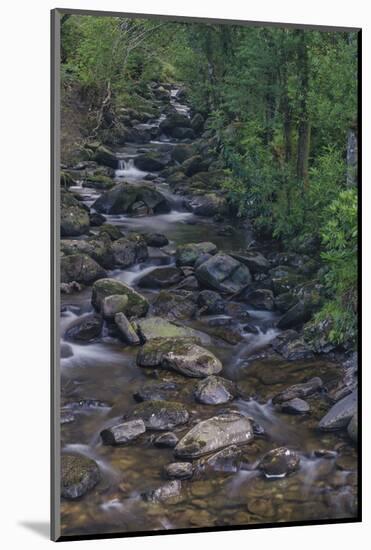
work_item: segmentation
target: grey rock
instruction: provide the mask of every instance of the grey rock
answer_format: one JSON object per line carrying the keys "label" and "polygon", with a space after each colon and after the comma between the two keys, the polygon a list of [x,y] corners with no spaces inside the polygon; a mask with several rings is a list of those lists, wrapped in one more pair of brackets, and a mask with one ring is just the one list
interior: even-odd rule
{"label": "grey rock", "polygon": [[346,428],[353,416],[357,411],[357,392],[354,391],[333,405],[326,415],[321,419],[318,426],[321,431],[331,431]]}
{"label": "grey rock", "polygon": [[114,319],[116,325],[124,342],[130,345],[140,345],[140,340],[135,330],[130,322],[127,318],[124,313],[120,312],[115,314]]}
{"label": "grey rock", "polygon": [[293,398],[292,400],[286,401],[281,404],[281,408],[282,412],[288,413],[291,414],[304,414],[309,412],[310,411],[310,407],[308,403],[306,401],[299,398]]}
{"label": "grey rock", "polygon": [[214,374],[218,374],[222,369],[222,363],[208,350],[196,344],[187,342],[183,343],[178,343],[177,348],[163,354],[161,363],[165,368],[169,368],[178,372],[186,376],[201,378]]}
{"label": "grey rock", "polygon": [[66,331],[64,336],[66,340],[75,341],[86,343],[95,339],[100,336],[103,324],[103,319],[99,316],[94,314],[90,314],[80,318],[79,318],[69,325]]}
{"label": "grey rock", "polygon": [[195,274],[199,282],[204,285],[215,290],[231,293],[236,293],[240,291],[249,284],[251,283],[251,276],[248,268],[230,256],[219,253],[200,265],[196,270]]}
{"label": "grey rock", "polygon": [[143,498],[148,501],[155,503],[160,503],[173,500],[180,496],[181,490],[181,480],[173,480],[161,486],[156,489],[148,491],[142,494]]}
{"label": "grey rock", "polygon": [[322,380],[318,377],[314,377],[306,382],[297,384],[289,387],[284,390],[278,394],[272,399],[274,404],[281,403],[290,401],[294,399],[300,398],[307,397],[317,392],[323,388],[323,384]]}
{"label": "grey rock", "polygon": [[162,434],[161,434],[157,437],[156,437],[154,441],[154,445],[157,447],[164,448],[174,448],[177,444],[179,440],[177,436],[172,432],[166,432]]}
{"label": "grey rock", "polygon": [[128,296],[123,294],[119,294],[117,295],[113,295],[105,297],[102,302],[102,314],[105,320],[113,320],[116,314],[119,313],[124,312],[127,306],[128,302]]}
{"label": "grey rock", "polygon": [[144,401],[135,407],[132,413],[132,417],[142,419],[147,429],[158,430],[170,430],[176,427],[176,426],[185,424],[189,418],[189,414],[186,408],[180,403],[172,401]]}
{"label": "grey rock", "polygon": [[95,461],[86,457],[68,454],[62,454],[61,461],[61,495],[66,499],[76,499],[81,497],[98,484],[101,478],[101,476],[99,468]]}
{"label": "grey rock", "polygon": [[198,383],[195,390],[195,397],[200,403],[214,405],[226,403],[234,399],[238,394],[236,386],[233,382],[218,376],[209,376]]}
{"label": "grey rock", "polygon": [[133,420],[122,423],[103,430],[100,435],[104,444],[109,445],[120,445],[125,444],[137,438],[146,431],[146,428],[143,421],[140,419],[136,419],[138,420]]}
{"label": "grey rock", "polygon": [[176,462],[168,464],[164,469],[165,475],[170,479],[180,479],[182,480],[191,478],[193,473],[193,467],[191,462]]}
{"label": "grey rock", "polygon": [[259,464],[259,468],[267,478],[280,478],[292,473],[298,469],[300,464],[300,456],[295,452],[285,447],[281,447],[269,451],[264,457]]}
{"label": "grey rock", "polygon": [[179,442],[175,448],[175,456],[183,458],[190,458],[199,457],[208,453],[219,450],[225,447],[236,444],[245,444],[251,441],[254,437],[251,423],[249,419],[241,414],[236,412],[232,412],[218,415],[200,422],[185,435]]}

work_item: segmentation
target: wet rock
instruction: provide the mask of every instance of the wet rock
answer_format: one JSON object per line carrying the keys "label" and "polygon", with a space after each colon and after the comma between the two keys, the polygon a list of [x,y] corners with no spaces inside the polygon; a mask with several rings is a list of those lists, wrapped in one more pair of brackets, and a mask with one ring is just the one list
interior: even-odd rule
{"label": "wet rock", "polygon": [[275,297],[274,302],[275,307],[281,312],[284,313],[291,309],[298,302],[298,298],[291,292],[285,292],[279,295],[280,296]]}
{"label": "wet rock", "polygon": [[183,349],[184,343],[191,343],[197,341],[197,339],[191,338],[157,338],[147,341],[139,351],[137,355],[137,365],[143,367],[157,367],[161,365],[165,354],[171,351],[177,350],[178,348]]}
{"label": "wet rock", "polygon": [[135,407],[132,413],[132,417],[142,419],[147,429],[158,430],[170,430],[176,427],[176,426],[185,424],[189,418],[189,414],[186,408],[180,403],[172,401],[144,401]]}
{"label": "wet rock", "polygon": [[178,266],[193,266],[200,256],[207,254],[214,255],[217,251],[216,245],[210,242],[202,242],[200,243],[190,243],[178,246],[176,250],[176,262]]}
{"label": "wet rock", "polygon": [[191,144],[189,145],[185,145],[181,144],[183,145],[178,145],[174,147],[171,153],[171,156],[172,160],[180,164],[181,164],[186,160],[194,155],[194,148]]}
{"label": "wet rock", "polygon": [[277,324],[278,328],[283,330],[300,326],[311,318],[312,312],[303,302],[299,301],[284,314],[280,319]]}
{"label": "wet rock", "polygon": [[112,250],[114,255],[114,259],[115,265],[124,268],[131,266],[137,261],[137,256],[136,243],[129,240],[123,237],[122,237],[112,242]]}
{"label": "wet rock", "polygon": [[165,475],[170,479],[180,479],[182,480],[191,478],[193,474],[193,467],[191,462],[175,462],[167,465],[164,469]]}
{"label": "wet rock", "polygon": [[145,236],[145,240],[148,246],[155,247],[163,247],[169,244],[169,240],[168,239],[165,235],[157,233],[152,233],[150,234]]}
{"label": "wet rock", "polygon": [[116,155],[108,148],[102,145],[99,145],[95,151],[93,159],[94,160],[99,163],[112,168],[115,169],[118,167],[118,161]]}
{"label": "wet rock", "polygon": [[275,296],[292,291],[293,289],[304,281],[303,277],[297,274],[293,273],[282,274],[278,271],[273,274],[272,278],[273,290]]}
{"label": "wet rock", "polygon": [[94,202],[93,207],[96,211],[106,214],[128,214],[133,213],[133,207],[136,203],[141,202],[145,205],[147,214],[157,214],[168,213],[171,209],[167,199],[158,191],[152,187],[146,186],[134,186],[123,183],[117,185],[112,189],[104,193]]}
{"label": "wet rock", "polygon": [[86,457],[68,454],[62,454],[61,461],[61,496],[67,499],[76,499],[81,497],[98,484],[101,478],[99,467],[95,461]]}
{"label": "wet rock", "polygon": [[183,140],[183,139],[194,140],[196,136],[194,130],[190,128],[182,127],[177,127],[179,128],[174,128],[171,133],[172,137]]}
{"label": "wet rock", "polygon": [[114,257],[112,250],[110,241],[103,239],[90,238],[85,240],[80,239],[62,240],[60,245],[62,257],[66,256],[83,254],[89,256],[105,269],[111,269],[115,266]]}
{"label": "wet rock", "polygon": [[336,458],[337,454],[337,452],[326,449],[319,449],[314,451],[314,456],[318,457],[316,458],[320,458],[331,459]]}
{"label": "wet rock", "polygon": [[202,421],[189,431],[179,442],[175,448],[175,456],[183,458],[190,458],[199,457],[210,452],[216,451],[225,447],[235,444],[245,444],[253,439],[253,433],[251,424],[248,418],[238,413],[232,412],[215,416],[207,420]]}
{"label": "wet rock", "polygon": [[273,292],[268,289],[258,289],[247,293],[243,295],[243,300],[257,309],[261,310],[265,310],[272,311],[274,308],[274,299]]}
{"label": "wet rock", "polygon": [[319,391],[323,388],[323,383],[320,377],[314,377],[306,382],[293,385],[276,395],[273,399],[273,403],[277,404],[291,401],[295,399],[307,397]]}
{"label": "wet rock", "polygon": [[60,347],[60,357],[63,358],[68,358],[73,356],[73,350],[71,346],[69,344],[63,343]]}
{"label": "wet rock", "polygon": [[152,311],[155,316],[163,317],[171,321],[192,319],[196,313],[197,309],[196,300],[192,292],[183,289],[178,286],[176,290],[170,291],[160,291],[152,305]]}
{"label": "wet rock", "polygon": [[269,451],[264,457],[259,464],[259,469],[263,472],[266,477],[271,478],[277,477],[278,478],[284,477],[298,469],[300,464],[300,458],[296,452],[284,447],[280,447]]}
{"label": "wet rock", "polygon": [[67,256],[62,256],[60,261],[61,277],[61,283],[69,283],[73,281],[87,285],[91,284],[98,279],[106,276],[106,271],[93,259],[85,254],[75,254]]}
{"label": "wet rock", "polygon": [[351,393],[356,390],[358,386],[358,356],[357,352],[353,352],[342,364],[343,373],[340,380],[336,386],[331,389],[328,393],[328,397],[333,401],[338,401],[347,395]]}
{"label": "wet rock", "polygon": [[226,198],[215,193],[206,193],[206,194],[197,196],[192,199],[189,204],[192,211],[195,215],[210,217],[214,216],[217,214],[226,214],[228,211],[228,204]]}
{"label": "wet rock", "polygon": [[157,153],[152,151],[152,152],[145,153],[135,157],[134,164],[139,170],[151,172],[157,172],[162,170],[167,166],[168,162],[164,155]]}
{"label": "wet rock", "polygon": [[281,403],[281,411],[290,414],[305,414],[309,412],[310,411],[310,407],[308,403],[306,401],[299,398],[293,398],[293,399]]}
{"label": "wet rock", "polygon": [[215,471],[234,472],[238,470],[241,458],[241,451],[236,445],[232,445],[205,457],[198,458],[193,464],[194,468],[194,473],[197,474],[207,473],[208,470]]}
{"label": "wet rock", "polygon": [[61,192],[61,217],[60,222],[61,236],[64,237],[78,236],[88,232],[90,223],[88,213],[82,206],[73,196],[71,192]]}
{"label": "wet rock", "polygon": [[351,471],[355,469],[357,464],[357,461],[355,457],[350,454],[345,453],[347,454],[342,454],[336,458],[336,459],[335,463],[338,470],[345,471]]}
{"label": "wet rock", "polygon": [[174,112],[168,115],[165,120],[162,121],[160,125],[160,130],[166,134],[172,137],[176,137],[172,131],[176,128],[190,128],[191,122],[189,118],[185,115]]}
{"label": "wet rock", "polygon": [[137,321],[138,329],[141,337],[145,342],[149,340],[160,338],[172,338],[193,337],[197,337],[197,333],[193,329],[179,325],[161,318],[162,317],[148,317]]}
{"label": "wet rock", "polygon": [[318,426],[321,431],[331,431],[346,428],[353,416],[357,411],[357,392],[353,392],[333,405],[326,415],[321,419]]}
{"label": "wet rock", "polygon": [[76,319],[71,325],[69,325],[63,337],[67,340],[81,342],[86,343],[96,339],[100,336],[103,324],[103,319],[99,316],[94,314],[90,314],[80,318]]}
{"label": "wet rock", "polygon": [[230,256],[219,253],[200,265],[196,270],[195,274],[199,282],[204,285],[213,289],[230,293],[236,293],[240,291],[250,283],[251,283],[251,276],[248,268]]}
{"label": "wet rock", "polygon": [[181,270],[175,267],[159,267],[154,269],[142,277],[138,282],[138,286],[142,288],[166,288],[175,285],[181,281],[183,277]]}
{"label": "wet rock", "polygon": [[125,309],[125,314],[129,317],[140,317],[146,315],[149,308],[148,300],[125,284],[115,279],[106,278],[97,280],[93,285],[92,292],[92,305],[97,311],[101,311],[102,305],[104,298],[113,295],[126,295],[128,299],[127,305]]}
{"label": "wet rock", "polygon": [[154,443],[155,446],[161,448],[174,448],[177,444],[179,440],[177,436],[172,432],[166,432],[162,434],[155,438]]}
{"label": "wet rock", "polygon": [[234,399],[238,395],[237,386],[232,382],[219,376],[209,376],[198,383],[195,390],[195,397],[200,403],[214,405],[226,403]]}
{"label": "wet rock", "polygon": [[197,299],[197,303],[200,308],[202,308],[203,312],[209,314],[222,314],[225,310],[225,306],[224,301],[219,293],[209,290],[205,290],[200,292]]}
{"label": "wet rock", "polygon": [[115,324],[119,330],[121,336],[124,342],[130,345],[140,345],[140,340],[134,328],[124,313],[120,312],[115,314],[114,318]]}
{"label": "wet rock", "polygon": [[348,425],[347,429],[349,437],[351,438],[353,442],[357,443],[358,439],[358,414],[354,413]]}
{"label": "wet rock", "polygon": [[149,383],[144,385],[140,388],[133,394],[135,399],[140,402],[145,401],[164,401],[168,400],[173,394],[179,390],[179,385],[175,383],[171,382],[162,382],[160,383]]}
{"label": "wet rock", "polygon": [[191,275],[186,277],[178,284],[176,288],[180,290],[183,290],[194,291],[199,289],[199,285],[197,280],[195,276]]}
{"label": "wet rock", "polygon": [[138,438],[142,434],[146,431],[146,427],[141,419],[138,419],[122,423],[105,429],[100,433],[102,440],[105,445],[122,445],[127,443]]}
{"label": "wet rock", "polygon": [[102,302],[102,314],[105,320],[113,320],[116,314],[117,313],[124,312],[126,307],[128,303],[128,299],[127,295],[119,294],[113,295],[105,297]]}
{"label": "wet rock", "polygon": [[99,190],[107,190],[115,186],[115,183],[112,178],[102,175],[88,175],[82,185],[82,186]]}
{"label": "wet rock", "polygon": [[209,164],[204,158],[199,155],[196,155],[189,158],[182,163],[181,169],[186,175],[186,176],[190,177],[197,173],[207,171]]}
{"label": "wet rock", "polygon": [[212,257],[212,255],[207,253],[203,253],[205,254],[201,254],[197,259],[194,264],[194,269],[197,269],[200,265],[208,260]]}
{"label": "wet rock", "polygon": [[242,253],[232,252],[229,254],[234,258],[248,267],[251,273],[255,274],[256,273],[265,273],[269,270],[271,266],[269,260],[266,259],[261,253],[257,252],[252,252],[246,251]]}
{"label": "wet rock", "polygon": [[185,342],[184,343],[178,342],[176,348],[163,354],[161,364],[165,367],[176,371],[186,376],[201,378],[214,374],[218,374],[222,369],[222,363],[208,350],[196,344]]}
{"label": "wet rock", "polygon": [[294,330],[286,330],[277,336],[272,343],[273,349],[289,361],[294,361],[308,359],[312,359],[314,356],[312,349],[308,346],[302,337]]}
{"label": "wet rock", "polygon": [[157,488],[158,489],[148,491],[142,494],[142,497],[146,500],[154,503],[171,501],[172,499],[176,499],[180,496],[181,492],[181,481],[177,480],[173,480]]}
{"label": "wet rock", "polygon": [[247,324],[243,326],[244,333],[245,332],[252,334],[259,334],[259,330],[255,325],[251,324]]}
{"label": "wet rock", "polygon": [[107,238],[111,241],[114,241],[119,239],[123,237],[123,235],[121,231],[118,226],[105,223],[107,224],[105,224],[99,228],[99,237],[102,238]]}

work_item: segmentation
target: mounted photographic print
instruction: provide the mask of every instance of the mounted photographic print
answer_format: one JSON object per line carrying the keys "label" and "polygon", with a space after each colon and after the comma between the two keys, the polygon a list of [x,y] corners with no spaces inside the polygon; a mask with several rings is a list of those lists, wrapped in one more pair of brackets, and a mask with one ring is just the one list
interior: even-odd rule
{"label": "mounted photographic print", "polygon": [[62,540],[360,521],[357,474],[359,469],[357,288],[358,278],[359,110],[360,29],[353,29],[58,9],[52,12],[52,220],[53,239],[52,430],[52,539]]}

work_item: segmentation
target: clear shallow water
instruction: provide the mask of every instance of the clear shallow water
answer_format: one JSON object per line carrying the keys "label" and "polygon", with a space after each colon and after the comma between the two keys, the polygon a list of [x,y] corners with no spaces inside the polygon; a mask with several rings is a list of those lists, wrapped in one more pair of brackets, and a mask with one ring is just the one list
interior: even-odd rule
{"label": "clear shallow water", "polygon": [[[243,469],[210,472],[194,480],[182,482],[182,493],[178,501],[170,504],[155,504],[142,501],[141,492],[164,484],[163,467],[174,460],[172,449],[157,449],[151,442],[152,433],[147,432],[135,443],[116,448],[102,445],[99,435],[101,430],[117,421],[130,411],[135,404],[132,394],[145,383],[157,379],[135,365],[137,349],[125,346],[103,332],[102,338],[89,345],[70,344],[74,356],[61,360],[62,403],[86,399],[102,400],[108,406],[76,412],[74,422],[62,425],[62,451],[86,455],[97,461],[102,473],[102,481],[81,500],[61,502],[62,530],[65,535],[110,532],[157,530],[355,517],[356,455],[345,435],[333,433],[327,434],[317,432],[316,425],[323,412],[319,398],[309,399],[313,414],[307,417],[290,416],[278,412],[272,404],[272,397],[286,387],[318,374],[327,382],[336,378],[336,366],[322,361],[301,362],[289,365],[283,360],[262,359],[250,360],[258,352],[265,349],[277,334],[277,329],[265,327],[276,319],[275,313],[252,310],[246,307],[249,323],[258,327],[258,334],[243,333],[243,322],[236,325],[241,334],[241,342],[232,345],[212,335],[208,323],[212,318],[186,323],[198,330],[203,330],[207,347],[219,357],[224,367],[222,374],[238,383],[243,396],[229,405],[211,406],[197,404],[192,396],[196,381],[167,372],[166,379],[178,382],[182,390],[173,397],[185,403],[190,413],[190,425],[229,408],[237,409],[251,417],[264,429],[265,435],[243,448]],[[244,249],[248,236],[237,224],[233,237],[217,235],[217,226],[210,220],[197,217],[181,208],[176,208],[168,214],[150,217],[106,216],[108,222],[120,226],[123,230],[164,233],[170,239],[170,248],[189,242],[212,241],[222,250]],[[253,469],[266,450],[283,445],[290,446],[300,454],[301,466],[297,473],[282,479],[268,480]],[[116,270],[108,274],[136,288],[141,277],[158,265],[171,265],[174,258],[163,251],[151,250],[151,257],[147,262],[122,270]],[[75,319],[92,311],[90,288],[80,293],[61,297],[66,310],[61,317],[61,335]],[[116,179],[135,184],[142,181],[146,174],[135,168],[135,157],[140,146],[129,146],[121,153],[123,162],[116,173]],[[89,207],[100,194],[95,190],[77,187],[73,190],[81,193]],[[337,454],[333,459],[316,458],[314,451],[324,449],[337,449]],[[336,457],[346,452],[351,466],[347,471],[337,468]],[[188,115],[189,111],[178,103],[174,90],[171,102],[177,111]],[[174,429],[180,438],[190,427]],[[164,142],[152,141],[150,148],[163,147]],[[161,190],[170,193],[166,183],[161,183]],[[157,293],[143,292],[152,299]]]}

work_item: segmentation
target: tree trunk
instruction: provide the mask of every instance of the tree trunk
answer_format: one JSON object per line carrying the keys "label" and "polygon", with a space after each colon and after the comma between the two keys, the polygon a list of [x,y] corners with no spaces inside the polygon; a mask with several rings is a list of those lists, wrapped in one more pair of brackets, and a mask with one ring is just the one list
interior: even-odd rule
{"label": "tree trunk", "polygon": [[358,157],[358,145],[357,134],[354,129],[350,128],[348,132],[347,141],[347,186],[351,187],[357,185],[358,173]]}
{"label": "tree trunk", "polygon": [[299,88],[300,92],[299,103],[299,119],[298,130],[297,153],[297,176],[303,183],[304,191],[308,185],[308,173],[310,146],[311,126],[309,118],[308,107],[309,70],[309,65],[306,35],[306,31],[298,30],[296,32],[298,36],[298,49],[297,64],[299,79]]}

